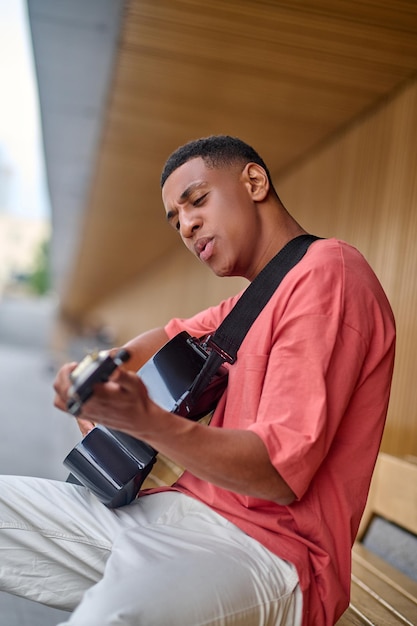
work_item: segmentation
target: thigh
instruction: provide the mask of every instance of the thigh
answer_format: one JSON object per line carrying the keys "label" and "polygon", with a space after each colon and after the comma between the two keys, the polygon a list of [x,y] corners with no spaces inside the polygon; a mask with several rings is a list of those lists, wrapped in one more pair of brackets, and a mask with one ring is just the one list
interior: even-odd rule
{"label": "thigh", "polygon": [[5,476],[0,478],[0,557],[2,566],[0,572],[0,589],[63,609],[72,609],[80,600],[85,590],[101,578],[114,538],[120,527],[120,520],[84,488],[66,483],[36,478]]}
{"label": "thigh", "polygon": [[[295,568],[272,554],[229,522],[200,503],[180,494],[176,494],[160,516],[138,527],[123,531],[114,543],[111,556],[107,562],[103,579],[86,593],[81,603],[68,622],[66,626],[109,626],[113,624],[128,626],[178,626],[246,624],[252,626],[270,626],[278,624],[300,624],[302,604]],[[152,496],[144,498],[150,506]]]}

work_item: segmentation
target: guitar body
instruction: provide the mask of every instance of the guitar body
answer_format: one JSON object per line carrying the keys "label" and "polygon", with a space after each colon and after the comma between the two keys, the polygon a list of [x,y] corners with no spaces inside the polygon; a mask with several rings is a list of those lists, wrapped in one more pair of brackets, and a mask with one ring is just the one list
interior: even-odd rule
{"label": "guitar body", "polygon": [[[157,451],[144,442],[119,431],[96,426],[73,449],[64,460],[64,464],[71,472],[68,481],[84,485],[91,491],[108,507],[115,508],[126,505],[136,497],[142,484],[154,465],[157,455]],[[193,420],[198,420],[214,408],[227,385],[227,369],[221,366],[205,385],[198,397],[191,402],[190,390],[207,359],[209,354],[196,339],[192,338],[188,333],[182,331],[161,348],[137,373],[146,385],[150,397],[165,410]]]}

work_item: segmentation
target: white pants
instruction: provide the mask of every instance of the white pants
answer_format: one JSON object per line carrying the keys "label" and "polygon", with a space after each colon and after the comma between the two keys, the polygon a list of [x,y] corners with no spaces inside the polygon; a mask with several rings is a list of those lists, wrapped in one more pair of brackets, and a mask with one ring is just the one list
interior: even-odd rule
{"label": "white pants", "polygon": [[74,611],[64,626],[178,626],[227,625],[268,626],[301,624],[302,596],[294,566],[278,558],[227,520],[192,498],[173,492],[143,496],[129,506],[114,510],[105,507],[83,487],[43,479],[0,476],[0,589],[58,608]]}

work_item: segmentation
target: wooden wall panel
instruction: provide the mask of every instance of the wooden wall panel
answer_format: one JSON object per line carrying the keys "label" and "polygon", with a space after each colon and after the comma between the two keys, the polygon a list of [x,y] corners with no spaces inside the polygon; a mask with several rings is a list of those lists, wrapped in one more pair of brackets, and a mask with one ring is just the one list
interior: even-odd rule
{"label": "wooden wall panel", "polygon": [[136,335],[151,328],[164,325],[171,317],[188,317],[205,308],[218,303],[223,299],[238,292],[248,284],[247,280],[240,278],[218,278],[188,251],[178,238],[176,249],[157,262],[153,262],[146,271],[140,274],[136,282],[129,285],[107,299],[89,313],[86,321],[93,326],[107,325],[116,332],[118,343],[124,342]]}
{"label": "wooden wall panel", "polygon": [[[394,90],[417,72],[417,0],[376,1],[320,0],[231,1],[217,0],[128,0],[122,27],[92,185],[80,234],[79,247],[70,276],[62,292],[61,307],[72,319],[81,320],[87,311],[171,250],[170,236],[161,225],[159,173],[165,159],[175,148],[191,139],[215,133],[226,133],[239,136],[255,146],[277,170],[286,168]],[[68,104],[52,90],[43,111],[66,123]],[[45,67],[49,67],[50,60],[42,40]],[[66,209],[56,202],[55,212],[62,217]],[[60,62],[68,74],[68,58],[63,56]],[[57,145],[50,158],[61,153],[61,146]],[[50,171],[60,171],[54,161]],[[76,64],[71,71],[78,75]]]}
{"label": "wooden wall panel", "polygon": [[417,367],[417,98],[416,80],[371,115],[357,124],[298,168],[276,182],[278,192],[285,205],[307,229],[319,235],[340,237],[358,247],[370,263],[381,281],[391,302],[397,322],[397,354],[388,420],[383,442],[383,450],[394,455],[417,454],[417,385],[415,379]]}

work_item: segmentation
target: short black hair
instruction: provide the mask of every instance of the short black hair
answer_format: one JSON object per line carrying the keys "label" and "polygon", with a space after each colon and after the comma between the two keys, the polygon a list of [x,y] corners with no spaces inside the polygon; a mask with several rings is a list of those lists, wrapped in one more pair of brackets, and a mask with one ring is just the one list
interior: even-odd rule
{"label": "short black hair", "polygon": [[162,171],[160,183],[162,188],[168,177],[179,167],[193,158],[201,157],[205,162],[208,167],[215,168],[224,165],[229,165],[240,162],[243,166],[251,162],[256,163],[264,168],[272,188],[273,186],[269,170],[263,160],[255,150],[249,145],[243,141],[235,137],[224,135],[215,135],[191,141],[180,147],[169,156]]}

